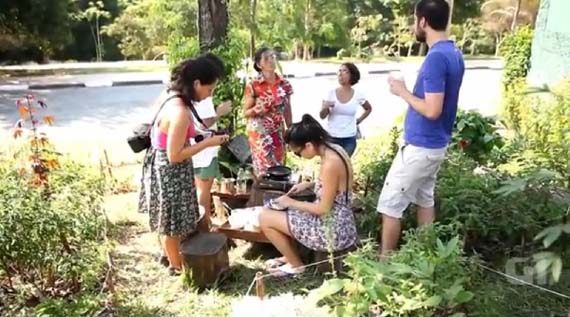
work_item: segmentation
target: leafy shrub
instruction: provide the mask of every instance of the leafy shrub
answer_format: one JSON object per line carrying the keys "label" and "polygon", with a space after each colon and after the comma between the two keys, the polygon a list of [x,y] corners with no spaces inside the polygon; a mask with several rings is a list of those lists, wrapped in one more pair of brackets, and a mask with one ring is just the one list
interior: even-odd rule
{"label": "leafy shrub", "polygon": [[554,180],[552,174],[541,171],[521,171],[520,175],[525,178],[523,183],[520,178],[507,175],[496,171],[477,168],[476,162],[456,152],[451,152],[448,159],[444,164],[438,178],[436,189],[436,204],[438,211],[437,216],[439,221],[443,223],[461,223],[466,237],[466,244],[469,249],[473,248],[481,252],[490,259],[500,257],[502,251],[507,253],[523,243],[528,242],[545,227],[559,221],[565,213],[565,207],[561,202],[553,199],[553,191],[560,183]]}
{"label": "leafy shrub", "polygon": [[533,31],[529,26],[519,28],[515,33],[507,35],[501,45],[500,50],[501,55],[504,57],[505,65],[503,72],[503,81],[504,87],[508,90],[517,79],[526,78],[530,68],[531,49],[533,37]]}
{"label": "leafy shrub", "polygon": [[528,99],[525,94],[526,88],[526,83],[524,78],[520,78],[512,81],[509,88],[503,92],[503,98],[501,104],[501,116],[507,128],[508,128],[515,132],[520,132],[521,121],[524,110],[525,103]]}
{"label": "leafy shrub", "polygon": [[42,295],[62,296],[82,290],[93,288],[97,284],[104,264],[102,254],[104,227],[104,219],[101,207],[105,185],[100,175],[84,166],[71,162],[62,161],[60,167],[50,172],[49,193],[40,187],[30,186],[14,167],[14,161],[0,163],[0,248],[0,278],[3,286],[16,290],[30,286]]}
{"label": "leafy shrub", "polygon": [[369,244],[355,253],[348,256],[345,261],[349,269],[347,273],[348,278],[326,280],[322,286],[311,293],[309,298],[323,299],[325,303],[331,305],[339,316],[449,316],[462,312],[462,306],[473,298],[474,294],[469,291],[472,275],[475,271],[474,261],[464,255],[460,236],[456,235],[457,229],[452,226],[431,225],[407,232],[404,238],[405,242],[399,251],[395,253],[386,261],[377,261],[374,246]]}
{"label": "leafy shrub", "polygon": [[520,133],[524,136],[526,148],[536,153],[542,160],[545,168],[558,172],[565,179],[565,188],[570,188],[570,141],[570,81],[566,81],[550,91],[550,94],[535,98],[535,102],[526,102],[524,115],[521,125]]}
{"label": "leafy shrub", "polygon": [[501,148],[504,144],[502,138],[497,131],[497,123],[495,119],[491,117],[485,117],[476,111],[465,111],[459,110],[455,124],[455,132],[452,141],[452,146],[462,151],[467,155],[481,164],[485,164],[491,152],[496,148]]}

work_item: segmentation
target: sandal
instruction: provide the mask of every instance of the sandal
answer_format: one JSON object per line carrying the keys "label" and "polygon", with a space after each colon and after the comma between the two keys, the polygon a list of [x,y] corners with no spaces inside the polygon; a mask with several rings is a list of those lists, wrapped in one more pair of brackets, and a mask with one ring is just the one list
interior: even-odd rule
{"label": "sandal", "polygon": [[280,277],[285,277],[289,276],[293,277],[301,274],[305,272],[305,268],[303,267],[293,267],[288,263],[281,266],[271,269],[267,270],[273,275],[271,276]]}
{"label": "sandal", "polygon": [[267,269],[271,269],[276,268],[283,265],[287,264],[287,262],[285,258],[283,257],[278,257],[280,258],[275,258],[267,260],[264,264]]}
{"label": "sandal", "polygon": [[181,269],[176,268],[172,267],[168,267],[168,274],[171,276],[180,276],[181,274]]}

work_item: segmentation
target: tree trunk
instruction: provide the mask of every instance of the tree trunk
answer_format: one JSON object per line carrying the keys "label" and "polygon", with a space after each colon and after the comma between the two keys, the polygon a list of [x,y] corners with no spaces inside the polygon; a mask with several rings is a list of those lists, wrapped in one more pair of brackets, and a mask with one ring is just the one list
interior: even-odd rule
{"label": "tree trunk", "polygon": [[198,0],[198,29],[200,48],[202,52],[208,51],[222,44],[226,37],[228,30],[229,18],[227,5],[225,0]]}
{"label": "tree trunk", "polygon": [[517,25],[518,17],[520,13],[521,8],[521,4],[522,0],[517,0],[517,3],[515,9],[511,26],[511,32],[514,32],[516,29]]}
{"label": "tree trunk", "polygon": [[311,37],[311,22],[312,0],[306,0],[305,5],[304,26],[304,38],[305,38],[303,42],[303,60],[308,60],[309,58],[309,46],[306,41],[309,41]]}
{"label": "tree trunk", "polygon": [[252,0],[250,1],[251,9],[251,15],[250,36],[250,56],[253,60],[254,57],[255,51],[256,50],[255,43],[255,37],[257,32],[256,23],[256,14],[257,0]]}

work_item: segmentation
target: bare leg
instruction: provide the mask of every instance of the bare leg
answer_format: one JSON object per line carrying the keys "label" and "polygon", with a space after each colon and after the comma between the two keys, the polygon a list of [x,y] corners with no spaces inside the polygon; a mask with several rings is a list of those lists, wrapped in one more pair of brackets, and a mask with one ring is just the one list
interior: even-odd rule
{"label": "bare leg", "polygon": [[417,206],[417,221],[419,226],[428,225],[434,223],[435,219],[435,209],[432,205],[432,207],[423,207]]}
{"label": "bare leg", "polygon": [[182,263],[180,253],[180,241],[178,238],[170,236],[163,236],[163,245],[167,256],[170,263],[170,267],[177,269],[181,269]]}
{"label": "bare leg", "polygon": [[205,179],[201,179],[195,176],[195,183],[197,190],[198,201],[199,205],[203,207],[205,212],[204,218],[207,219],[207,226],[210,227],[211,209],[212,201],[211,192],[211,188],[213,184],[214,178]]}
{"label": "bare leg", "polygon": [[260,225],[261,229],[265,235],[285,258],[286,258],[288,263],[293,267],[298,267],[303,265],[302,262],[294,248],[288,226],[287,221],[287,217],[285,212],[271,210],[269,209],[264,209],[260,215]]}
{"label": "bare leg", "polygon": [[388,216],[384,214],[382,216],[382,228],[381,251],[381,258],[387,256],[391,251],[395,250],[398,245],[401,230],[401,226],[400,219]]}

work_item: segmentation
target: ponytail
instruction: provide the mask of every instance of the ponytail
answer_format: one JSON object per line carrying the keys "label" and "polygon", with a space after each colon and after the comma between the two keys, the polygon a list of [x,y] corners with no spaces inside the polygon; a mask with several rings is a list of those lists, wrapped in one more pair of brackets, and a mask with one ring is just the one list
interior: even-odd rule
{"label": "ponytail", "polygon": [[318,121],[308,114],[304,114],[301,121],[293,124],[291,126],[287,131],[285,135],[285,143],[294,145],[299,146],[303,146],[307,143],[310,142],[318,146],[323,144],[327,144],[330,140],[330,136],[326,130],[322,126]]}

